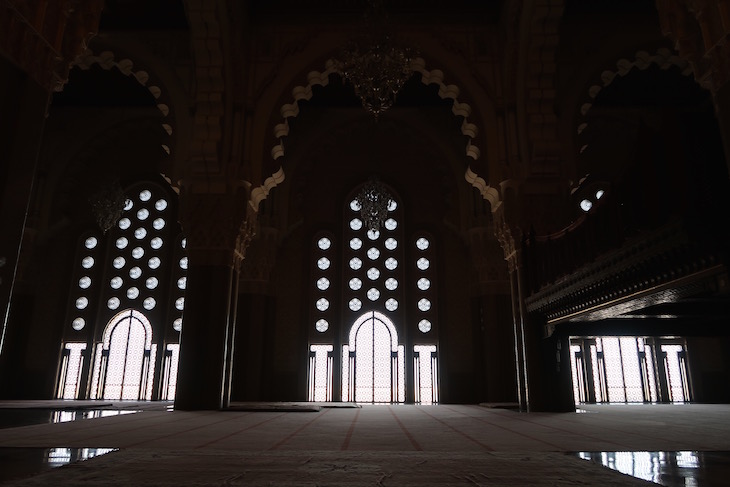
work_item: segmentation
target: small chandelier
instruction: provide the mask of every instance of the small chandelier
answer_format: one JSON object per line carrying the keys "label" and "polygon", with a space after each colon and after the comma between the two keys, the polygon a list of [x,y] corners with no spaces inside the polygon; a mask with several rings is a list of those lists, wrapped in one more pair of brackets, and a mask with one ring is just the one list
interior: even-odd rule
{"label": "small chandelier", "polygon": [[361,216],[368,231],[375,232],[382,226],[387,218],[388,212],[395,208],[394,201],[383,184],[375,178],[371,178],[364,186],[355,199],[360,209]]}
{"label": "small chandelier", "polygon": [[360,99],[364,108],[378,120],[379,115],[391,107],[395,102],[397,94],[412,73],[411,64],[417,53],[412,49],[401,46],[389,31],[387,24],[387,17],[381,0],[371,0],[369,8],[364,17],[362,35],[350,41],[343,51],[343,59],[340,63],[344,79],[353,85],[356,94]]}
{"label": "small chandelier", "polygon": [[115,180],[100,187],[101,188],[88,199],[97,224],[104,234],[113,227],[119,220],[125,207],[126,199],[124,192],[118,181]]}

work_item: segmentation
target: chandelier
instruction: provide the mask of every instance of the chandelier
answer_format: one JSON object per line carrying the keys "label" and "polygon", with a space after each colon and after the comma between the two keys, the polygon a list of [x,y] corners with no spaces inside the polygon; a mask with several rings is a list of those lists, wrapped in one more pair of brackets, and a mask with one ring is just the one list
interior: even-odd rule
{"label": "chandelier", "polygon": [[125,207],[126,199],[124,192],[118,181],[114,181],[109,183],[102,185],[97,192],[92,195],[89,200],[97,224],[104,234],[114,226],[120,218]]}
{"label": "chandelier", "polygon": [[348,43],[343,51],[343,58],[340,64],[344,79],[353,85],[356,93],[365,109],[377,119],[379,115],[391,107],[395,102],[397,94],[412,73],[411,64],[417,53],[413,49],[401,46],[390,32],[387,23],[387,17],[381,0],[371,0],[370,5],[364,17],[362,34]]}
{"label": "chandelier", "polygon": [[394,202],[391,196],[383,184],[375,178],[371,178],[363,187],[355,199],[360,209],[361,216],[368,231],[375,232],[382,226],[387,218],[387,214],[395,208]]}

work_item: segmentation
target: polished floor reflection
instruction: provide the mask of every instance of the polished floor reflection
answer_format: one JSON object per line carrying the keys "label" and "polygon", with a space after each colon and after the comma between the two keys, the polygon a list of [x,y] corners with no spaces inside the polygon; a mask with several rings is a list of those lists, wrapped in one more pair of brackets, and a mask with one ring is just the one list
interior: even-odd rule
{"label": "polished floor reflection", "polygon": [[720,451],[605,451],[603,452],[576,452],[577,457],[585,460],[589,460],[628,475],[669,487],[710,487],[730,485],[730,452]]}
{"label": "polished floor reflection", "polygon": [[0,483],[13,479],[20,479],[32,476],[47,470],[72,463],[89,459],[117,450],[113,448],[24,448],[6,448],[0,448]]}
{"label": "polished floor reflection", "polygon": [[0,429],[17,427],[36,424],[59,423],[86,419],[90,419],[134,413],[139,411],[131,410],[109,409],[57,409],[35,408],[31,409],[27,408],[2,408],[0,411]]}

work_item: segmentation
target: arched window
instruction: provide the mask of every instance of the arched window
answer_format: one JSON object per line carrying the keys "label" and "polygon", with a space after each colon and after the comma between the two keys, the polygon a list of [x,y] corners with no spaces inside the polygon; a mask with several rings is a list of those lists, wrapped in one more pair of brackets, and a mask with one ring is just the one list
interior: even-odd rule
{"label": "arched window", "polygon": [[[343,204],[342,237],[338,240],[331,231],[313,235],[311,259],[311,305],[310,314],[308,399],[314,401],[325,401],[337,396],[332,389],[333,384],[339,386],[341,400],[363,402],[405,402],[408,389],[410,400],[426,404],[438,402],[437,325],[437,306],[435,252],[432,236],[418,231],[409,239],[405,238],[403,205],[393,190],[380,183],[369,182],[353,190]],[[364,195],[369,195],[373,201],[383,203],[363,212]],[[373,195],[373,188],[383,193]],[[414,367],[406,369],[406,361]],[[376,217],[377,223],[373,223],[371,217]]]}
{"label": "arched window", "polygon": [[[125,192],[124,210],[116,225],[107,232],[91,231],[81,237],[77,252],[77,260],[71,287],[57,391],[58,398],[114,398],[133,399],[173,399],[175,390],[179,336],[182,325],[187,263],[185,244],[176,216],[176,196],[170,189],[152,182],[141,182],[130,186]],[[136,370],[138,349],[132,346],[143,328],[149,346],[143,350],[149,354],[145,378],[141,376],[137,393],[133,395],[126,369]],[[130,347],[121,348],[117,344],[123,335],[130,339]],[[122,314],[131,320],[127,328],[119,321]]]}

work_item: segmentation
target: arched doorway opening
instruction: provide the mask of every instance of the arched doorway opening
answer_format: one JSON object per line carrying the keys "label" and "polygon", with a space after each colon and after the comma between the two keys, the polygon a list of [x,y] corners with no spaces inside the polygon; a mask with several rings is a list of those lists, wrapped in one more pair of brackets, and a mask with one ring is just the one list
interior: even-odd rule
{"label": "arched doorway opening", "polygon": [[92,388],[92,398],[110,400],[115,399],[130,400],[151,399],[154,374],[154,367],[149,365],[155,363],[156,348],[152,343],[152,328],[148,319],[140,312],[129,309],[117,314],[109,321],[104,331],[103,342],[97,350]]}
{"label": "arched doorway opening", "polygon": [[343,400],[370,403],[392,403],[405,401],[405,366],[404,347],[398,344],[398,334],[392,321],[382,313],[375,311],[369,311],[359,316],[351,327],[348,344],[343,346],[343,382],[342,386]]}

